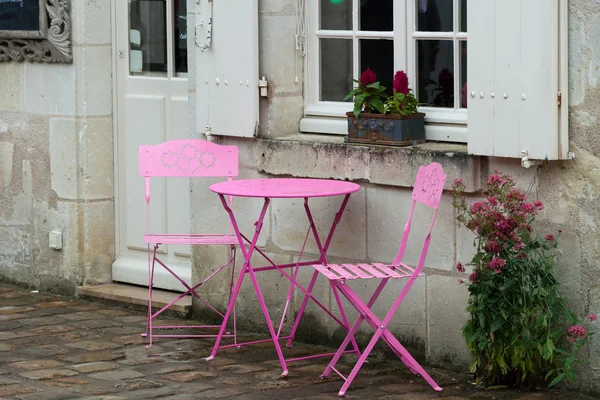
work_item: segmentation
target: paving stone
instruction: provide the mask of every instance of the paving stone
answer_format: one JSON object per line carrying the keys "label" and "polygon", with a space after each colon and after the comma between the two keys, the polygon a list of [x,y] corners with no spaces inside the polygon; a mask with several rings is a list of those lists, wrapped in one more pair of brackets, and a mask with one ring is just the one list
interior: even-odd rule
{"label": "paving stone", "polygon": [[41,359],[37,360],[31,360],[12,363],[7,366],[18,369],[31,370],[36,370],[45,369],[63,366],[64,364],[60,362],[54,360],[46,359]]}
{"label": "paving stone", "polygon": [[41,392],[33,393],[26,394],[17,396],[18,399],[23,400],[63,400],[72,399],[75,395],[70,392],[68,388],[48,388],[50,389]]}
{"label": "paving stone", "polygon": [[8,343],[0,342],[0,352],[9,351],[13,350],[17,347],[14,345],[12,345]]}
{"label": "paving stone", "polygon": [[139,378],[145,375],[141,373],[133,370],[119,370],[115,371],[110,371],[97,373],[89,375],[90,378],[108,381],[117,381],[131,379]]}
{"label": "paving stone", "polygon": [[120,337],[116,339],[114,339],[114,342],[120,343],[122,344],[129,345],[133,344],[140,345],[146,344],[147,340],[147,339],[136,334],[137,335],[129,335]]}
{"label": "paving stone", "polygon": [[193,382],[201,379],[208,378],[212,378],[217,375],[211,372],[199,371],[186,371],[188,372],[183,372],[171,374],[165,377],[165,379],[176,382]]}
{"label": "paving stone", "polygon": [[77,321],[70,324],[73,326],[80,329],[88,329],[105,328],[112,327],[121,326],[121,324],[117,322],[106,319],[100,320],[94,319],[92,320]]}
{"label": "paving stone", "polygon": [[135,380],[126,381],[117,383],[115,386],[123,390],[134,390],[150,388],[156,388],[164,386],[158,382],[145,379],[133,379]]}
{"label": "paving stone", "polygon": [[24,350],[23,349],[23,353],[32,355],[40,357],[53,357],[57,355],[64,354],[68,354],[70,351],[57,345],[40,345],[42,346],[31,347]]}
{"label": "paving stone", "polygon": [[81,364],[70,366],[68,368],[76,370],[81,373],[89,373],[96,372],[105,371],[113,369],[118,369],[119,365],[113,362],[94,362],[90,363]]}
{"label": "paving stone", "polygon": [[61,336],[61,340],[72,342],[76,341],[87,340],[95,340],[102,339],[104,335],[101,331],[85,330],[78,329],[74,331],[63,333]]}
{"label": "paving stone", "polygon": [[31,393],[40,391],[40,389],[27,385],[17,384],[19,385],[9,385],[0,387],[0,396],[4,397],[20,395],[21,394]]}
{"label": "paving stone", "polygon": [[122,317],[124,316],[118,316],[116,319],[124,323],[129,323],[144,322],[144,324],[147,320],[147,316],[134,315],[136,316],[128,316]]}
{"label": "paving stone", "polygon": [[177,393],[178,389],[174,387],[164,387],[157,388],[153,388],[128,391],[123,394],[124,398],[129,399],[144,399],[159,398],[163,399],[165,396],[169,396]]}
{"label": "paving stone", "polygon": [[87,341],[81,341],[77,342],[67,343],[66,346],[76,348],[85,349],[83,350],[93,351],[111,349],[117,348],[122,346],[122,345],[110,342],[104,341],[92,340]]}
{"label": "paving stone", "polygon": [[95,311],[100,309],[100,307],[94,305],[88,304],[82,304],[71,308],[80,312],[84,312]]}
{"label": "paving stone", "polygon": [[105,329],[106,332],[111,334],[118,335],[136,335],[142,338],[141,334],[143,330],[138,327],[114,327],[116,328],[111,328]]}
{"label": "paving stone", "polygon": [[31,316],[32,317],[38,317],[55,315],[71,313],[75,312],[75,310],[67,308],[48,308],[46,309],[38,309],[27,314]]}
{"label": "paving stone", "polygon": [[48,325],[46,326],[42,326],[31,330],[31,332],[35,333],[36,334],[51,334],[49,335],[59,334],[75,330],[75,328],[71,326],[67,325]]}
{"label": "paving stone", "polygon": [[3,321],[1,326],[0,329],[3,331],[7,331],[17,329],[23,327],[23,326],[18,320],[15,320],[11,321]]}
{"label": "paving stone", "polygon": [[201,392],[197,394],[197,399],[220,399],[227,398],[245,393],[249,391],[249,388],[221,388],[217,389],[214,389]]}
{"label": "paving stone", "polygon": [[55,325],[61,324],[65,321],[55,316],[45,316],[47,317],[31,318],[23,319],[21,322],[26,325],[31,326]]}
{"label": "paving stone", "polygon": [[22,306],[7,306],[3,307],[0,307],[0,315],[17,314],[24,313],[35,310],[35,308]]}
{"label": "paving stone", "polygon": [[99,310],[98,309],[98,313],[112,317],[127,316],[131,316],[131,313],[124,311],[116,309],[109,309],[101,310],[103,309]]}
{"label": "paving stone", "polygon": [[219,371],[225,371],[234,373],[239,374],[243,374],[255,372],[264,371],[268,369],[263,366],[255,364],[254,365],[244,364],[233,364],[224,366],[218,368]]}
{"label": "paving stone", "polygon": [[22,382],[4,376],[0,376],[0,387],[8,385],[21,383]]}
{"label": "paving stone", "polygon": [[165,361],[164,359],[157,357],[154,357],[150,358],[146,358],[130,359],[120,360],[119,363],[129,366],[135,366],[151,364],[163,362]]}
{"label": "paving stone", "polygon": [[25,372],[18,374],[21,376],[30,379],[35,380],[48,379],[52,379],[62,377],[77,375],[77,372],[66,369],[44,369],[38,370]]}
{"label": "paving stone", "polygon": [[85,311],[83,312],[78,312],[60,315],[59,317],[65,320],[72,321],[81,321],[85,320],[98,318],[98,312]]}
{"label": "paving stone", "polygon": [[0,322],[10,321],[15,320],[22,320],[28,318],[30,318],[30,316],[23,314],[9,314],[5,315],[0,315]]}
{"label": "paving stone", "polygon": [[110,361],[119,360],[125,358],[125,355],[121,352],[107,352],[101,351],[99,352],[92,352],[88,353],[65,356],[57,356],[61,360],[76,363],[87,363],[103,361]]}
{"label": "paving stone", "polygon": [[43,309],[52,308],[71,307],[79,305],[80,303],[76,301],[57,301],[43,302],[35,304],[35,307]]}
{"label": "paving stone", "polygon": [[34,336],[36,334],[29,332],[0,332],[0,341],[8,340],[17,339],[30,336]]}

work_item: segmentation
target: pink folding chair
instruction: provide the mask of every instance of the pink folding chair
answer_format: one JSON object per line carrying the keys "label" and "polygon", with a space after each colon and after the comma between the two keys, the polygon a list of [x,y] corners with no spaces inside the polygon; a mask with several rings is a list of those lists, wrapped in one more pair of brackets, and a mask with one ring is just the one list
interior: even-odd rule
{"label": "pink folding chair", "polygon": [[[401,304],[417,277],[424,276],[421,272],[425,261],[430,242],[432,229],[434,224],[446,177],[440,164],[432,163],[426,167],[420,166],[412,195],[412,205],[402,238],[396,259],[390,264],[375,263],[371,264],[344,264],[340,265],[332,264],[317,264],[311,266],[330,281],[334,291],[339,290],[360,315],[322,375],[324,379],[334,370],[345,381],[339,392],[339,396],[343,396],[353,381],[377,342],[382,339],[415,375],[419,374],[437,391],[443,390],[436,383],[392,334],[387,328],[396,311]],[[433,214],[417,266],[412,267],[402,262],[408,239],[416,203],[420,203],[433,209]],[[363,321],[367,322],[375,331],[375,333],[347,378],[339,371],[335,367],[346,348],[350,344]],[[373,305],[390,279],[408,279],[401,291],[382,321],[372,311]],[[347,283],[352,280],[363,280],[365,279],[380,279],[381,281],[367,303],[362,300]]]}
{"label": "pink folding chair", "polygon": [[[149,287],[147,329],[143,335],[149,338],[148,348],[152,346],[153,338],[191,338],[216,337],[216,334],[154,334],[153,329],[219,329],[221,325],[177,326],[153,326],[154,319],[186,296],[191,295],[195,297],[211,310],[223,318],[223,314],[197,294],[196,289],[231,265],[230,288],[230,297],[233,284],[236,250],[238,242],[230,224],[229,234],[158,234],[150,232],[150,177],[178,177],[182,178],[201,177],[226,177],[231,180],[238,175],[238,150],[236,146],[224,146],[201,140],[175,140],[152,146],[139,146],[139,174],[145,178],[146,220],[146,234],[142,236],[147,244],[148,254]],[[205,245],[222,245],[229,246],[229,259],[211,274],[192,286],[179,276],[160,259],[157,253],[159,246],[164,244]],[[152,313],[152,298],[155,264],[160,265],[182,284],[186,290],[169,303],[156,312]],[[234,332],[226,334],[236,340],[235,310],[234,308]]]}

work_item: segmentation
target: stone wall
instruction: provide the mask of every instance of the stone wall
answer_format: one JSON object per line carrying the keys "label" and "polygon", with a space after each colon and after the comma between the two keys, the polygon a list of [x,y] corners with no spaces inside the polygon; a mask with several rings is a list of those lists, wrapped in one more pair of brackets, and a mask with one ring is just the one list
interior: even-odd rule
{"label": "stone wall", "polygon": [[[110,0],[71,0],[74,64],[41,64],[8,62],[0,63],[0,244],[0,278],[36,287],[73,292],[77,284],[110,281],[110,266],[114,258],[114,217],[112,100]],[[52,230],[61,230],[63,235],[63,250],[57,251],[49,248],[48,233]]]}
{"label": "stone wall", "polygon": [[[296,82],[293,66],[297,58],[293,45],[293,4],[292,0],[260,1],[260,69],[270,82],[270,98],[261,100],[260,140],[221,138],[221,143],[238,145],[240,149],[240,178],[288,176],[349,179],[361,184],[361,191],[353,195],[333,241],[330,253],[332,262],[391,261],[395,256],[403,225],[406,221],[412,182],[418,166],[433,161],[441,162],[449,176],[447,188],[455,177],[464,177],[472,200],[476,200],[486,176],[495,169],[514,175],[520,188],[544,202],[546,206],[536,225],[542,234],[563,231],[561,241],[562,258],[556,269],[563,284],[563,291],[575,310],[582,316],[589,312],[600,312],[600,233],[597,226],[600,219],[600,142],[598,132],[600,113],[600,8],[591,0],[570,0],[570,147],[576,154],[576,160],[549,163],[528,169],[521,168],[518,160],[467,156],[465,146],[427,144],[418,150],[374,148],[344,145],[338,138],[299,134],[298,123],[302,113],[302,82]],[[460,331],[466,319],[467,291],[457,281],[468,277],[452,269],[457,261],[469,261],[473,251],[473,237],[457,226],[449,195],[445,193],[426,264],[427,277],[415,284],[404,306],[393,321],[392,330],[429,362],[465,367],[471,359]],[[259,246],[276,261],[291,262],[296,260],[308,226],[300,201],[278,200],[269,209]],[[192,187],[192,229],[217,229],[228,222],[215,196],[207,191],[208,183],[193,182]],[[323,312],[311,306],[299,335],[304,340],[338,343],[342,332]],[[595,337],[582,353],[585,360],[577,385],[586,389],[600,391],[600,339]],[[259,282],[274,313],[272,320],[279,321],[288,282],[274,273],[259,275]],[[264,329],[263,317],[249,284],[243,286],[238,316],[244,326]],[[194,249],[194,278],[203,275],[227,256],[223,249]],[[242,230],[251,233],[261,205],[260,200],[236,199],[234,203]],[[327,228],[339,199],[311,201],[322,231]],[[224,306],[228,293],[226,276],[205,286],[205,292]],[[317,297],[330,306],[336,304],[324,281],[319,280],[315,290]],[[416,229],[413,245],[407,249],[408,261],[414,261],[420,248],[422,229]],[[296,292],[291,309],[298,310],[302,296]],[[386,308],[392,297],[392,289],[381,297]],[[309,241],[306,256],[315,256],[315,245]],[[311,271],[303,270],[299,279],[306,284]],[[372,282],[357,289],[365,294],[374,287]],[[397,290],[399,283],[394,282],[389,288]],[[199,303],[195,310],[203,311]]]}

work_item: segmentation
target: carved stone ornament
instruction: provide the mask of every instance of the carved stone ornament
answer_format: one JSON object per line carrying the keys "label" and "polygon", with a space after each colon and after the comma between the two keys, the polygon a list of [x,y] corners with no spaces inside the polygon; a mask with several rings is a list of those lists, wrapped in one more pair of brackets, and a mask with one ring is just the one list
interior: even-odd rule
{"label": "carved stone ornament", "polygon": [[8,34],[4,31],[0,31],[0,62],[7,61],[16,61],[20,62],[24,61],[54,63],[71,63],[73,59],[71,44],[71,19],[69,13],[69,0],[40,0],[40,10],[45,10],[45,14],[41,15],[42,38],[29,38],[25,35],[20,35],[19,32]]}

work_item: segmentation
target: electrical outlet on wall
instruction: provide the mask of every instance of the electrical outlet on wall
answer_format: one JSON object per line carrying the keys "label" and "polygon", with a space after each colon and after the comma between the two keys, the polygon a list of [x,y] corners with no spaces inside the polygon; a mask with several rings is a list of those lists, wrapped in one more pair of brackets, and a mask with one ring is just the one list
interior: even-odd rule
{"label": "electrical outlet on wall", "polygon": [[49,247],[56,250],[61,250],[63,245],[62,242],[62,232],[60,231],[51,231],[49,234]]}

